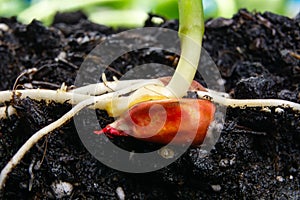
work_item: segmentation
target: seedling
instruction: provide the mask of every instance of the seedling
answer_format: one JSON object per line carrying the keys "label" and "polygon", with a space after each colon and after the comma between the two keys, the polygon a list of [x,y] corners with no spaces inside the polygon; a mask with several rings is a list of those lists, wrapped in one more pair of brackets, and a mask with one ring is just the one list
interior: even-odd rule
{"label": "seedling", "polygon": [[[176,70],[170,81],[166,78],[160,79],[118,81],[118,80],[90,85],[68,91],[64,85],[57,91],[41,89],[29,89],[0,92],[0,103],[9,102],[16,94],[20,99],[28,97],[35,100],[45,100],[46,102],[69,103],[75,105],[72,109],[56,121],[43,128],[31,136],[1,171],[0,180],[0,189],[3,189],[8,175],[12,170],[21,160],[33,145],[50,132],[60,127],[69,120],[77,113],[84,108],[99,109],[105,110],[112,116],[120,118],[118,120],[101,131],[94,131],[99,134],[104,132],[108,132],[112,135],[130,135],[147,141],[156,142],[164,144],[170,142],[178,130],[179,115],[184,116],[182,132],[183,133],[175,143],[180,144],[192,139],[192,144],[196,146],[201,144],[206,134],[207,128],[214,117],[215,107],[213,103],[234,107],[278,107],[280,108],[289,107],[300,113],[300,105],[289,101],[273,99],[266,100],[254,99],[242,100],[230,99],[228,94],[221,93],[204,88],[193,80],[199,62],[204,25],[202,3],[200,0],[179,0],[180,25],[179,34],[181,41],[181,46],[182,50],[181,57]],[[0,118],[6,118],[13,114],[17,114],[13,106],[0,107]],[[206,100],[184,99],[179,99],[186,94],[187,90],[193,91],[197,93],[199,97]],[[195,137],[191,137],[189,128],[194,120],[198,122],[197,132]],[[149,126],[147,131],[141,127],[150,123],[150,115],[157,118],[155,122]],[[158,123],[162,120],[160,117],[161,107],[166,113],[165,124]],[[151,106],[155,104],[161,106],[151,113]],[[196,103],[198,106],[198,110],[190,110]],[[155,135],[148,135],[152,132],[159,132]],[[129,118],[136,123],[134,125]]]}

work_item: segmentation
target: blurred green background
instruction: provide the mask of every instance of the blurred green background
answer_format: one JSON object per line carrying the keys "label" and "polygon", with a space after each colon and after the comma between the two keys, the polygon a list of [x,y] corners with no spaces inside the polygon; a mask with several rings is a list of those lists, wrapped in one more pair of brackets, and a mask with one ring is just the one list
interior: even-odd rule
{"label": "blurred green background", "polygon": [[[177,0],[0,0],[0,16],[4,17],[17,16],[20,21],[24,23],[30,23],[34,18],[42,21],[46,25],[51,24],[54,14],[57,12],[82,10],[88,15],[89,19],[95,22],[111,26],[138,27],[143,26],[144,22],[147,18],[147,13],[151,12],[151,13],[160,15],[170,19],[178,18]],[[246,8],[251,11],[258,11],[260,12],[269,11],[290,17],[294,17],[299,12],[300,4],[300,0],[203,0],[205,16],[207,18],[224,17],[229,18],[241,8]]]}

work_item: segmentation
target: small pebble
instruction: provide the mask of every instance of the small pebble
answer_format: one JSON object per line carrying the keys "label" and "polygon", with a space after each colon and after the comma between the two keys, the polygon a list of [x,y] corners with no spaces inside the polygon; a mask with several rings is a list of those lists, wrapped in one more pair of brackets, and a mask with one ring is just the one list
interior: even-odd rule
{"label": "small pebble", "polygon": [[277,176],[276,179],[277,181],[282,182],[284,181],[283,177],[281,176]]}
{"label": "small pebble", "polygon": [[276,108],[275,111],[276,113],[280,113],[279,114],[284,112],[285,111],[281,108]]}
{"label": "small pebble", "polygon": [[230,160],[226,158],[225,159],[221,159],[219,163],[219,166],[222,167],[227,167],[235,164],[235,158],[230,159]]}
{"label": "small pebble", "polygon": [[229,160],[227,159],[221,159],[219,163],[220,168],[221,167],[225,167],[229,166]]}
{"label": "small pebble", "polygon": [[85,37],[81,37],[77,39],[77,41],[79,44],[83,44],[90,41],[90,38],[87,36],[83,36]]}
{"label": "small pebble", "polygon": [[56,198],[60,198],[68,196],[70,196],[73,190],[73,185],[67,182],[59,181],[57,182],[53,182],[51,185],[51,187],[54,193]]}
{"label": "small pebble", "polygon": [[9,29],[8,25],[4,24],[5,23],[0,23],[0,30],[3,31],[8,31]]}
{"label": "small pebble", "polygon": [[271,113],[271,109],[267,107],[265,107],[261,109],[261,111],[269,113]]}
{"label": "small pebble", "polygon": [[95,183],[93,184],[94,188],[99,188],[99,184],[97,183]]}
{"label": "small pebble", "polygon": [[229,163],[230,165],[234,165],[235,163],[235,157],[231,159],[230,159]]}
{"label": "small pebble", "polygon": [[175,154],[173,150],[166,147],[164,147],[159,150],[159,154],[164,158],[166,159],[170,159],[174,158]]}
{"label": "small pebble", "polygon": [[66,59],[67,55],[66,52],[62,51],[61,51],[57,57],[57,59],[61,60]]}
{"label": "small pebble", "polygon": [[222,191],[221,190],[221,186],[219,185],[211,185],[211,188],[216,192]]}
{"label": "small pebble", "polygon": [[118,187],[116,190],[116,192],[118,196],[119,199],[121,200],[125,200],[125,194],[123,189],[121,188],[123,187]]}

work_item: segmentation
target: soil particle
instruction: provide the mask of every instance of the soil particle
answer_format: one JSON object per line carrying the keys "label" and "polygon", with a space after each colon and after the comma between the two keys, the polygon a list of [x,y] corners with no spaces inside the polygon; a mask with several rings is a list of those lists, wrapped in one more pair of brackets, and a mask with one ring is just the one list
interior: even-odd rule
{"label": "soil particle", "polygon": [[[297,199],[300,195],[299,187],[300,183],[300,118],[298,113],[286,108],[270,108],[262,110],[261,108],[228,108],[223,131],[216,145],[209,155],[203,155],[198,148],[191,148],[178,160],[165,168],[151,173],[137,174],[124,173],[110,168],[95,159],[84,147],[77,133],[72,120],[59,129],[49,134],[35,145],[10,175],[5,188],[0,195],[1,199],[52,199],[59,197],[57,191],[53,189],[55,185],[65,183],[72,186],[72,191],[61,199],[119,199],[121,187],[126,199],[257,199]],[[214,19],[207,21],[203,45],[218,66],[225,83],[226,91],[232,93],[235,98],[277,98],[300,102],[299,95],[300,60],[295,56],[300,54],[300,38],[299,19],[291,19],[270,13],[251,13],[242,9],[231,19]],[[0,29],[0,90],[12,89],[17,76],[26,69],[37,68],[37,73],[23,75],[18,82],[19,87],[26,85],[35,88],[57,89],[64,81],[68,86],[73,84],[78,70],[85,57],[97,44],[121,30],[116,30],[90,22],[82,13],[57,14],[52,27],[44,27],[39,21],[34,21],[28,25],[21,24],[14,19],[1,18],[0,23],[7,26]],[[18,115],[0,121],[0,165],[2,169],[20,146],[36,131],[57,119],[72,108],[66,103],[61,105],[52,103],[45,107],[45,102],[37,102],[29,98],[13,101]],[[175,68],[177,55],[157,49],[147,48],[129,52],[114,60],[106,74],[110,81],[114,75],[119,78],[129,70],[146,63],[159,63]],[[160,145],[139,141],[127,136],[113,139],[114,143],[125,149],[140,152],[147,152],[157,149]],[[179,25],[177,20],[164,21],[160,24],[153,24],[150,16],[145,26],[157,26],[177,30]],[[103,111],[97,111],[97,116],[102,127],[114,120]],[[135,42],[145,43],[150,38],[134,38]],[[123,41],[114,41],[118,45],[127,48]]]}

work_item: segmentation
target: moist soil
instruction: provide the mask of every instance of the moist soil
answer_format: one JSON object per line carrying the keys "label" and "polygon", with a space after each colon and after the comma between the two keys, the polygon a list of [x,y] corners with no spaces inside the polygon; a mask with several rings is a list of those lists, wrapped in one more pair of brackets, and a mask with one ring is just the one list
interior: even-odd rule
{"label": "moist soil", "polygon": [[[185,154],[169,166],[155,172],[136,174],[121,172],[107,167],[92,156],[82,144],[72,120],[57,130],[47,135],[30,150],[9,176],[5,188],[1,193],[1,199],[59,199],[52,186],[60,181],[70,183],[73,187],[71,194],[63,196],[62,199],[121,199],[120,191],[124,192],[126,199],[300,199],[300,123],[299,114],[289,109],[284,109],[280,112],[275,108],[264,109],[260,108],[228,108],[227,110],[225,123],[220,138],[209,155],[202,155],[199,148],[189,148]],[[292,19],[270,13],[251,13],[246,10],[241,10],[231,19],[218,18],[207,21],[203,46],[217,65],[225,82],[225,90],[235,98],[278,98],[300,103],[299,91],[300,69],[300,17]],[[86,55],[98,44],[104,40],[125,29],[114,29],[88,21],[84,14],[78,12],[56,14],[54,23],[49,27],[45,27],[38,20],[26,25],[20,23],[14,18],[0,18],[0,87],[1,91],[12,89],[16,79],[24,70],[36,67],[37,71],[33,74],[26,74],[19,79],[17,87],[58,89],[63,82],[68,86],[73,85],[78,70]],[[27,98],[22,100],[16,98],[10,102],[17,109],[18,115],[0,121],[0,164],[1,170],[18,149],[36,131],[59,118],[72,107],[67,103],[63,104],[39,102]],[[178,55],[155,48],[144,49],[128,52],[115,60],[106,71],[107,79],[112,81],[112,76],[119,78],[128,71],[139,65],[147,63],[159,63],[175,68]],[[149,151],[158,146],[128,137],[122,137],[113,139],[119,146],[141,152]],[[160,24],[153,24],[151,14],[144,26],[151,27],[155,26],[178,30],[177,20],[164,21]],[[106,112],[97,110],[97,114],[102,127],[114,120]],[[134,41],[145,42],[148,38],[130,36]],[[119,46],[125,45],[119,41],[114,41]],[[196,80],[203,82],[198,74]]]}

